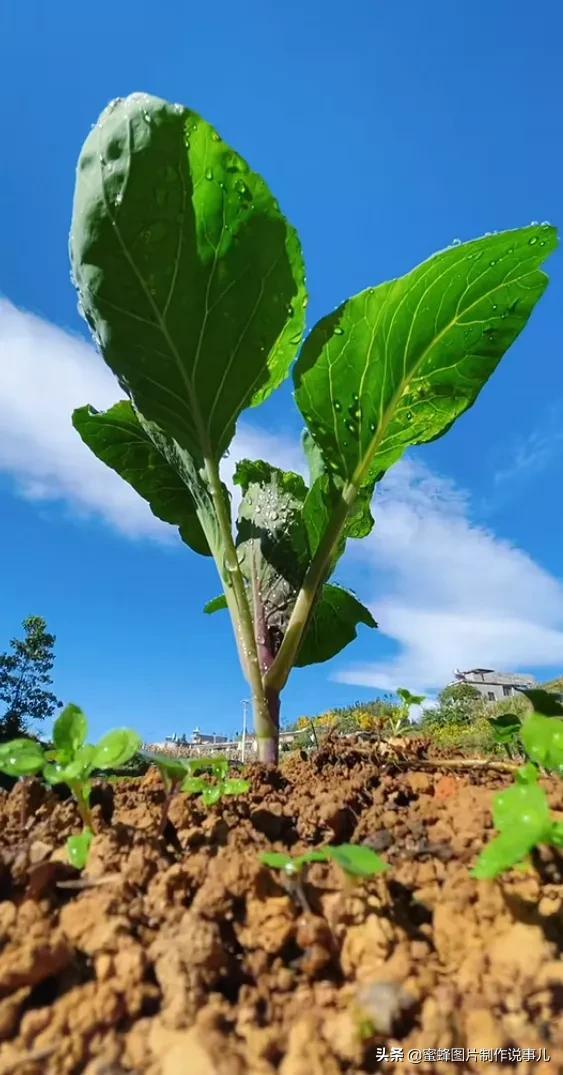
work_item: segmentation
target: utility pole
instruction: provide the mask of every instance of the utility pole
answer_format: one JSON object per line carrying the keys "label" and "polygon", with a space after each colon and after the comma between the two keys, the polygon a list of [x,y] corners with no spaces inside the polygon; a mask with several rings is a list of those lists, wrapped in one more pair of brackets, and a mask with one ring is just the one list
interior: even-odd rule
{"label": "utility pole", "polygon": [[244,764],[245,758],[246,739],[247,729],[247,716],[249,703],[249,699],[242,699],[243,712],[243,716],[241,746],[241,760]]}

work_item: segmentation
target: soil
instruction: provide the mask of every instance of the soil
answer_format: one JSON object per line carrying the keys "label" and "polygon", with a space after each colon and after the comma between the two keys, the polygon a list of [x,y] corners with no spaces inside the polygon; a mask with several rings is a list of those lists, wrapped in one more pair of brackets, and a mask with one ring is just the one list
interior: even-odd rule
{"label": "soil", "polygon": [[[308,759],[292,754],[280,770],[250,765],[251,793],[206,811],[181,794],[172,799],[166,831],[159,835],[164,790],[154,769],[141,778],[94,788],[96,834],[87,868],[81,875],[66,863],[65,839],[81,827],[75,805],[34,781],[0,792],[0,1075],[246,1075],[360,1075],[377,1071],[527,1073],[542,1075],[563,1071],[563,863],[554,850],[542,850],[528,871],[514,871],[498,882],[475,882],[468,873],[491,830],[491,796],[510,781],[510,774],[486,769],[420,768],[424,745],[412,744],[409,764],[351,742],[327,745]],[[286,889],[281,876],[260,865],[259,853],[274,849],[297,853],[327,843],[362,842],[379,851],[392,867],[385,875],[355,884],[330,863],[311,866],[302,889]],[[552,807],[563,816],[563,781],[545,781]]]}

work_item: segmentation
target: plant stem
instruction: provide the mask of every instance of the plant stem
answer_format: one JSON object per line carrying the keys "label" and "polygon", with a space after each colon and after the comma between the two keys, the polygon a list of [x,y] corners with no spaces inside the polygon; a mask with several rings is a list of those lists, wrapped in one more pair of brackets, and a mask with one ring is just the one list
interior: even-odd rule
{"label": "plant stem", "polygon": [[348,484],[343,489],[316,553],[308,568],[294,606],[282,644],[271,667],[267,673],[264,680],[266,687],[280,692],[286,683],[298,653],[303,638],[311,617],[320,587],[324,582],[329,572],[335,547],[341,535],[349,512],[357,496],[358,490],[354,485]]}
{"label": "plant stem", "polygon": [[278,725],[272,717],[262,678],[252,615],[232,533],[230,514],[216,461],[211,457],[207,457],[205,462],[206,472],[220,531],[224,564],[217,564],[223,582],[235,634],[241,643],[239,650],[244,671],[251,689],[253,706],[255,731],[258,744],[258,756],[261,761],[277,761],[278,741]]}
{"label": "plant stem", "polygon": [[76,801],[80,816],[86,828],[93,830],[93,825],[91,812],[87,801],[83,794],[80,786],[74,783],[69,785],[70,789]]}

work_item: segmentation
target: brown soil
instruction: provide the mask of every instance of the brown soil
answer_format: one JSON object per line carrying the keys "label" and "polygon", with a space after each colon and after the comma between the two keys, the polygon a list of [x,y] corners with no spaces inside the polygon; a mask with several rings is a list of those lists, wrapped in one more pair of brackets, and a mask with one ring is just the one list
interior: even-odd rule
{"label": "brown soil", "polygon": [[[81,875],[67,865],[63,841],[80,826],[75,806],[33,782],[0,794],[0,1075],[126,1075],[338,1075],[388,1071],[437,1073],[522,1071],[542,1075],[563,1071],[562,865],[555,852],[544,851],[527,873],[514,871],[500,882],[474,882],[468,872],[489,833],[492,793],[511,778],[495,770],[418,771],[416,758],[403,770],[366,747],[329,745],[307,761],[292,756],[279,772],[250,766],[251,794],[205,812],[196,801],[176,796],[163,837],[158,832],[163,797],[158,775],[94,789],[96,833],[87,870]],[[385,876],[354,884],[333,865],[312,865],[302,893],[286,890],[280,877],[258,864],[259,853],[273,848],[297,853],[324,843],[363,842],[380,851],[392,867]],[[546,781],[554,810],[563,810],[562,784]],[[552,1059],[522,1060],[513,1049],[543,1051]],[[403,1059],[381,1059],[384,1050]]]}

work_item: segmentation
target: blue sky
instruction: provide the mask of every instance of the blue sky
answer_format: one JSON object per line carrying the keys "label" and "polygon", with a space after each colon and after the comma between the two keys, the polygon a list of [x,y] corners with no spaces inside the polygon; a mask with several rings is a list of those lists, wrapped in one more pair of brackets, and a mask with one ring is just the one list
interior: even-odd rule
{"label": "blue sky", "polygon": [[[407,270],[449,242],[536,221],[563,222],[560,122],[563,18],[556,0],[531,8],[519,0],[468,4],[373,1],[227,4],[164,3],[156,19],[142,3],[97,1],[96,7],[5,0],[0,17],[0,52],[2,244],[0,254],[0,552],[4,570],[0,611],[0,651],[28,613],[43,615],[57,636],[56,688],[61,697],[83,705],[95,731],[131,722],[149,739],[175,731],[238,729],[244,688],[225,617],[204,618],[199,609],[218,589],[212,566],[177,545],[82,447],[69,425],[71,407],[88,402],[104,406],[119,397],[101,360],[89,346],[69,278],[67,243],[75,164],[83,139],[109,99],[141,89],[185,104],[202,113],[264,175],[302,238],[308,269],[310,326],[345,296]],[[364,699],[397,684],[433,691],[449,679],[455,666],[532,670],[543,679],[563,669],[562,434],[561,323],[562,258],[557,255],[547,267],[553,282],[529,324],[473,408],[444,439],[415,453],[392,474],[382,490],[374,537],[351,550],[340,574],[372,607],[382,630],[368,632],[331,664],[296,673],[285,694],[285,719]],[[240,427],[236,449],[297,466],[299,423],[286,388]]]}

